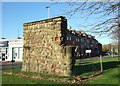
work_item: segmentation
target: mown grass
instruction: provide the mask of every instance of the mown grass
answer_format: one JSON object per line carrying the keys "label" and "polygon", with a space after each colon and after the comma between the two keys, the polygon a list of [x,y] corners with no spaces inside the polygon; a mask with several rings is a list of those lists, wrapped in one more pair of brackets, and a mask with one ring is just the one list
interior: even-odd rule
{"label": "mown grass", "polygon": [[[37,79],[25,78],[13,75],[3,75],[2,78],[2,83],[5,84],[66,84],[63,82],[58,81],[61,79],[68,79],[71,77],[58,76],[48,75],[35,73],[21,72],[21,71],[17,69],[18,70],[8,70],[3,72],[8,72],[12,71],[14,73],[22,73],[26,75],[37,76],[43,77],[45,79],[39,79],[41,80]],[[87,84],[118,84],[119,82],[119,77],[120,73],[119,73],[118,69],[120,66],[120,60],[119,62],[118,57],[114,58],[106,57],[105,59],[103,56],[103,67],[104,71],[103,71],[102,75],[95,77],[92,79],[91,79],[84,83]],[[86,61],[77,62],[73,72],[74,76],[86,76],[86,77],[100,70],[100,64],[99,60],[84,60]],[[52,78],[58,80],[56,81],[48,80],[47,78]]]}
{"label": "mown grass", "polygon": [[120,66],[120,62],[118,58],[104,58],[103,61],[103,70],[104,68],[103,74],[98,77],[97,77],[93,80],[91,80],[87,83],[92,84],[119,84],[120,80],[120,74],[119,70]]}
{"label": "mown grass", "polygon": [[34,79],[29,78],[19,77],[14,75],[10,76],[12,75],[5,75],[1,78],[3,78],[2,83],[5,84],[62,84],[62,83],[48,80],[44,80]]}
{"label": "mown grass", "polygon": [[[67,78],[68,77],[62,76],[49,75],[45,74],[47,75],[38,73],[30,72],[22,72],[21,69],[15,69],[13,70],[6,70],[3,72],[2,81],[3,84],[66,84],[63,82],[58,81],[63,78]],[[40,77],[40,79],[33,78],[29,78],[25,77],[17,76],[15,74],[22,74],[28,76],[33,76]],[[12,76],[12,74],[10,75],[4,74],[4,72],[10,73],[11,71],[13,74]],[[50,77],[52,80],[49,80]]]}
{"label": "mown grass", "polygon": [[[88,60],[77,62],[74,70],[74,75],[82,75],[80,76],[85,75],[87,74],[88,75],[97,71],[100,71],[101,70],[100,63],[99,59],[95,60]],[[114,68],[118,68],[119,64],[120,66],[120,60],[119,62],[118,58],[112,58],[108,57],[104,58],[103,56],[102,60],[103,58],[102,62],[104,71],[107,70]]]}
{"label": "mown grass", "polygon": [[[119,70],[120,66],[120,62],[118,58],[112,58],[108,57],[104,58],[103,56],[103,67],[104,71],[103,71],[102,75],[96,77],[88,81],[86,84],[119,84],[120,78],[120,74]],[[87,60],[89,61],[83,61],[83,63],[81,65],[77,64],[76,63],[76,67],[74,68],[76,68],[74,72],[75,72],[75,75],[86,76],[88,76],[95,73],[95,72],[100,70],[100,64],[99,59],[97,60],[92,60],[94,61]]]}
{"label": "mown grass", "polygon": [[113,69],[105,70],[103,73],[103,74],[97,77],[93,80],[91,80],[87,83],[92,84],[119,84],[120,79],[119,81],[118,79],[120,78],[119,75],[120,73],[118,72],[118,68],[111,68]]}

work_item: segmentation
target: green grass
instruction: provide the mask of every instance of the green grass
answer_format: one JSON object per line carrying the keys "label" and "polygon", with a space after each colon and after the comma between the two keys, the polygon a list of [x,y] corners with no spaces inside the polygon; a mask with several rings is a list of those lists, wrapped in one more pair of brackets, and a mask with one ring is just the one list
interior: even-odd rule
{"label": "green grass", "polygon": [[12,75],[5,75],[2,77],[3,79],[2,83],[5,84],[60,84],[62,83],[48,80],[43,80],[35,79],[27,78],[19,77],[14,75],[10,76]]}
{"label": "green grass", "polygon": [[[118,69],[120,66],[120,60],[119,62],[118,58],[106,58],[108,57],[104,58],[103,56],[103,67],[104,71],[103,71],[102,75],[96,77],[88,81],[87,84],[118,84],[120,79],[119,78],[120,72],[119,74]],[[100,70],[100,65],[99,60],[94,60],[96,61],[92,60],[94,61],[87,60],[89,61],[83,61],[83,62],[80,66],[79,62],[78,65],[77,63],[74,71],[74,75],[87,76],[95,73],[95,72]],[[93,66],[94,63],[95,69]]]}
{"label": "green grass", "polygon": [[[16,69],[12,70],[6,70],[3,72],[8,72],[8,73],[12,72],[14,74],[12,75],[3,74],[2,79],[2,83],[5,84],[66,84],[63,82],[58,81],[63,78],[67,78],[69,77],[62,76],[48,75],[36,73],[30,72],[23,72],[19,69]],[[14,75],[15,74],[20,74],[20,73],[24,75],[31,76],[38,76],[42,78],[43,79],[36,79],[23,77]],[[56,81],[50,80],[48,80],[48,78],[51,78],[55,80]]]}
{"label": "green grass", "polygon": [[[14,70],[11,72],[18,73],[22,73],[26,75],[39,76],[45,78],[43,79],[39,79],[41,80],[37,79],[25,78],[13,75],[4,75],[2,76],[2,80],[3,84],[65,84],[65,83],[58,81],[61,79],[69,79],[69,77],[59,76],[47,75],[35,73],[21,72],[19,71],[21,70],[16,69],[18,70]],[[119,82],[118,77],[119,79],[120,72],[119,74],[118,69],[120,66],[120,60],[119,62],[117,57],[115,58],[108,58],[110,57],[106,58],[108,57],[104,58],[103,56],[103,67],[104,71],[103,71],[102,75],[100,75],[91,79],[84,83],[87,84],[118,84]],[[88,76],[95,73],[100,70],[100,65],[99,60],[84,60],[86,61],[78,62],[77,62],[75,67],[73,73],[75,76]],[[49,78],[52,78],[58,80],[56,81],[52,81],[47,79]],[[12,70],[8,70],[6,71],[2,71],[5,72],[9,72]]]}
{"label": "green grass", "polygon": [[93,80],[91,80],[87,83],[92,84],[119,84],[118,77],[119,79],[119,75],[120,73],[118,73],[118,68],[112,68],[114,69],[105,70],[102,75],[101,75],[97,77]]}
{"label": "green grass", "polygon": [[119,70],[120,66],[120,61],[118,61],[118,58],[106,58],[104,59],[103,60],[103,67],[104,71],[102,75],[98,77],[97,76],[94,80],[90,80],[89,83],[90,84],[119,84],[120,78],[120,74]]}

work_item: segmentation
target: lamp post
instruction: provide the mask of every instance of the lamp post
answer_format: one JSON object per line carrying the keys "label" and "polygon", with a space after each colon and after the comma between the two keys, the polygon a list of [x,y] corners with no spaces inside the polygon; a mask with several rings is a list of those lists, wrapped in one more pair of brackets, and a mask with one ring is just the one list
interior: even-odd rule
{"label": "lamp post", "polygon": [[[119,21],[120,18],[118,17],[118,55],[120,56],[120,19]],[[119,1],[118,10],[118,15],[119,17],[120,13],[120,3]]]}
{"label": "lamp post", "polygon": [[50,6],[46,6],[46,7],[48,10],[48,18],[50,18]]}

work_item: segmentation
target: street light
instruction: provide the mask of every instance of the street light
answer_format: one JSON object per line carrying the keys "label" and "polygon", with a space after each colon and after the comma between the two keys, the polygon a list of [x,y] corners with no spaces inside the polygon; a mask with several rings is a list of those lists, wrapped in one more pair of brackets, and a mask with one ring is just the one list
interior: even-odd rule
{"label": "street light", "polygon": [[46,6],[46,7],[48,10],[48,19],[50,16],[50,6]]}

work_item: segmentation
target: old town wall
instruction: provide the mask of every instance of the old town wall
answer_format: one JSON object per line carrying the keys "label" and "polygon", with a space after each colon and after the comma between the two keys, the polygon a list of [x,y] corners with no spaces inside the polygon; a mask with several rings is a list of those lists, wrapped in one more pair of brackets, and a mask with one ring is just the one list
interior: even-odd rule
{"label": "old town wall", "polygon": [[64,75],[66,76],[71,74],[71,51],[70,47],[66,46],[61,46],[65,43],[64,42],[66,36],[67,24],[67,20],[63,17],[59,16],[61,17],[57,17],[44,20],[32,22],[26,23],[24,23],[24,43],[23,54],[23,58],[22,71],[34,72],[50,74],[60,75]]}

